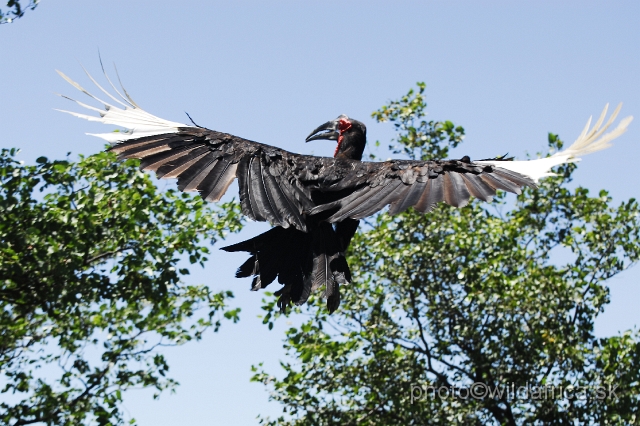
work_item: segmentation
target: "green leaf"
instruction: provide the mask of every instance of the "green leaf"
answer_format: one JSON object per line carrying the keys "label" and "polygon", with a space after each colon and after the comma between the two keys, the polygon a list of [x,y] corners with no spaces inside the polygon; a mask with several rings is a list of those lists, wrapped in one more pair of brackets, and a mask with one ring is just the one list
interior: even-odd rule
{"label": "green leaf", "polygon": [[[2,339],[0,346],[0,374],[3,385],[0,389],[0,419],[3,424],[123,424],[122,391],[133,388],[152,387],[158,392],[176,387],[177,383],[169,377],[169,365],[153,345],[160,337],[164,344],[180,344],[199,339],[206,330],[219,328],[222,319],[238,322],[240,310],[227,307],[231,292],[215,292],[203,285],[187,285],[181,281],[190,271],[175,266],[186,256],[197,261],[203,259],[209,245],[242,227],[238,203],[227,203],[220,206],[205,205],[199,198],[157,191],[149,176],[139,171],[137,161],[117,162],[113,153],[101,153],[71,162],[38,158],[36,166],[22,164],[13,158],[17,151],[3,149],[0,155],[0,202],[3,212],[0,218],[0,324]],[[47,370],[45,378],[36,373]],[[208,310],[197,314],[196,309]],[[194,210],[203,212],[196,216]]]}

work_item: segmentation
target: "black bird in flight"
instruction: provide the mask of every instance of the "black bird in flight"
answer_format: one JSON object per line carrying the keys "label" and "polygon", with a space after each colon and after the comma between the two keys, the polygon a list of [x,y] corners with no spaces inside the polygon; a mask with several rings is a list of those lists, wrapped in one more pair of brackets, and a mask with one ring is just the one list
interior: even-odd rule
{"label": "black bird in flight", "polygon": [[92,95],[58,70],[63,79],[101,104],[104,110],[76,101],[79,105],[97,113],[93,116],[64,111],[81,118],[122,127],[127,130],[94,135],[114,144],[110,149],[121,159],[136,158],[141,160],[141,169],[155,172],[158,178],[176,178],[180,191],[198,191],[204,200],[214,202],[219,200],[237,177],[242,212],[251,219],[270,222],[271,230],[243,242],[222,248],[227,251],[244,251],[250,254],[249,259],[237,269],[236,277],[253,277],[252,290],[263,289],[276,279],[284,286],[277,291],[279,307],[283,310],[292,302],[298,305],[305,303],[313,291],[323,287],[328,309],[332,313],[340,304],[340,286],[350,282],[351,275],[344,255],[361,219],[374,214],[390,204],[389,214],[397,214],[411,207],[422,213],[430,212],[441,201],[455,207],[467,206],[471,196],[489,202],[499,189],[518,194],[523,186],[535,187],[540,178],[551,175],[551,168],[560,164],[579,160],[579,156],[610,147],[609,142],[623,133],[632,119],[626,118],[609,134],[604,133],[618,115],[620,105],[605,124],[607,106],[592,129],[589,121],[575,143],[565,150],[537,160],[518,161],[502,158],[472,161],[466,156],[458,160],[390,160],[382,162],[361,162],[366,142],[366,128],[363,123],[344,115],[323,124],[311,132],[306,141],[325,139],[337,142],[334,158],[297,154],[229,134],[192,125],[168,121],[150,114],[140,108],[122,87],[122,95],[105,74],[115,96],[104,89],[87,73],[90,79],[110,100],[105,102]]}

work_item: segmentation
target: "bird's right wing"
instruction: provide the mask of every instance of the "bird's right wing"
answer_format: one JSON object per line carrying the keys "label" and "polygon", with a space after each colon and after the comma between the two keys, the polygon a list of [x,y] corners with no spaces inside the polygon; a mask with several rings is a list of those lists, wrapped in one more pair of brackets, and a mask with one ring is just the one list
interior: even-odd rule
{"label": "bird's right wing", "polygon": [[241,205],[244,214],[255,221],[267,221],[273,225],[287,228],[291,226],[306,232],[307,224],[304,215],[317,205],[311,194],[320,186],[333,183],[330,176],[340,176],[328,172],[335,160],[331,158],[301,155],[232,135],[191,125],[164,120],[141,109],[122,87],[123,96],[104,73],[115,94],[108,92],[87,73],[91,81],[111,100],[105,101],[93,95],[67,76],[58,71],[61,76],[73,86],[101,104],[102,109],[62,96],[97,114],[89,115],[68,111],[62,111],[83,119],[123,127],[127,130],[92,135],[112,143],[110,150],[118,154],[118,159],[136,158],[141,160],[140,169],[155,172],[158,178],[177,178],[179,191],[198,191],[206,201],[218,201],[223,196],[234,179],[238,178]]}

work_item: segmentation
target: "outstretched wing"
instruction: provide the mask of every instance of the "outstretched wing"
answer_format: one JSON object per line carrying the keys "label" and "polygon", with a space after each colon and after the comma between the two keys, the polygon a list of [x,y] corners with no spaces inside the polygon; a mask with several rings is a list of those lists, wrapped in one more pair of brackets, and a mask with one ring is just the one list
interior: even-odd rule
{"label": "outstretched wing", "polygon": [[621,108],[621,103],[603,126],[608,108],[607,104],[595,125],[591,128],[591,118],[576,141],[566,149],[545,158],[525,161],[515,161],[501,158],[471,162],[468,158],[461,160],[423,161],[409,161],[395,160],[383,163],[360,163],[353,174],[357,189],[345,196],[333,201],[324,203],[313,208],[309,213],[316,214],[328,211],[330,215],[324,220],[331,222],[339,222],[347,218],[360,219],[371,215],[390,204],[389,213],[396,214],[412,207],[421,212],[428,212],[439,202],[443,201],[451,206],[460,207],[467,205],[471,196],[484,201],[491,201],[497,189],[519,194],[523,186],[535,187],[540,178],[553,175],[550,171],[553,167],[565,163],[580,161],[578,157],[611,147],[610,142],[625,132],[633,117],[626,117],[610,133],[605,133],[615,120]]}
{"label": "outstretched wing", "polygon": [[121,158],[140,158],[142,170],[155,171],[158,178],[177,178],[180,191],[198,191],[206,201],[218,201],[225,193],[231,183],[237,177],[239,182],[240,196],[243,213],[253,220],[270,222],[273,226],[292,227],[306,231],[306,225],[302,212],[313,207],[309,189],[301,186],[299,181],[289,178],[283,169],[285,164],[299,164],[303,159],[299,156],[276,148],[250,141],[228,134],[190,127],[180,127],[176,133],[153,136],[122,142],[111,148]]}
{"label": "outstretched wing", "polygon": [[103,105],[104,111],[74,100],[81,106],[97,112],[98,117],[64,111],[78,117],[123,127],[128,130],[95,135],[110,142],[119,159],[139,158],[143,170],[155,171],[158,178],[177,178],[180,191],[198,191],[206,201],[218,201],[237,176],[243,213],[252,219],[287,228],[291,226],[307,232],[307,215],[320,215],[324,221],[337,222],[350,218],[358,219],[374,214],[390,204],[390,214],[398,213],[412,206],[423,213],[431,210],[436,203],[443,201],[455,207],[465,206],[471,196],[489,202],[498,189],[519,193],[522,186],[534,186],[539,178],[548,175],[552,166],[576,160],[578,156],[606,148],[609,141],[623,133],[632,117],[625,118],[612,133],[602,135],[619,111],[618,107],[604,128],[600,129],[607,108],[592,130],[588,126],[578,140],[566,150],[544,159],[525,161],[488,160],[472,162],[466,160],[366,162],[295,154],[275,147],[247,140],[236,136],[199,127],[165,120],[145,112],[132,100],[123,88],[124,95],[107,79],[118,96],[112,95],[87,74],[100,90],[114,102],[106,102],[92,95],[59,71],[62,77],[75,87]]}
{"label": "outstretched wing", "polygon": [[123,127],[128,130],[93,135],[104,139],[114,145],[109,149],[118,154],[118,159],[136,158],[141,160],[141,169],[155,172],[158,178],[177,178],[180,191],[198,191],[206,201],[218,201],[236,177],[239,181],[240,197],[243,213],[254,220],[263,221],[286,228],[290,226],[307,231],[303,213],[315,206],[311,198],[311,188],[302,184],[298,176],[303,176],[308,169],[313,177],[313,167],[326,168],[332,159],[298,155],[270,146],[251,141],[232,135],[185,124],[163,120],[144,111],[124,92],[124,96],[112,85],[119,98],[103,88],[87,73],[92,81],[112,101],[108,102],[93,95],[58,70],[61,76],[76,88],[102,104],[104,110],[67,98],[90,110],[97,112],[99,116],[94,116],[64,111],[77,117]]}
{"label": "outstretched wing", "polygon": [[[360,219],[371,215],[390,205],[389,213],[396,214],[412,207],[421,212],[425,213],[433,209],[436,204],[443,201],[451,206],[460,207],[467,205],[471,196],[490,202],[498,189],[519,194],[523,186],[536,186],[531,178],[509,170],[490,165],[481,165],[464,160],[418,161],[396,160],[380,163],[362,163],[355,174],[361,176],[355,190],[345,196],[333,201],[323,203],[311,209],[310,214],[331,213],[324,219],[330,222],[339,222],[347,218]],[[324,188],[327,193],[332,188]]]}

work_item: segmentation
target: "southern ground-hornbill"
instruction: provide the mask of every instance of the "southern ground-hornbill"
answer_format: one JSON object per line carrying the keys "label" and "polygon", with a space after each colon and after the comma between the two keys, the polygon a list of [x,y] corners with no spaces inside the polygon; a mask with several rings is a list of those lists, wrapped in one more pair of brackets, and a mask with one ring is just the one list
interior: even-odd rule
{"label": "southern ground-hornbill", "polygon": [[233,180],[238,178],[240,200],[243,213],[253,220],[269,222],[274,228],[249,240],[222,249],[229,251],[246,251],[252,256],[238,268],[237,277],[253,277],[252,290],[264,288],[276,279],[284,286],[276,292],[280,308],[284,310],[289,303],[304,304],[315,289],[323,288],[329,311],[334,311],[340,304],[339,287],[350,282],[351,276],[344,254],[362,218],[372,215],[390,204],[389,213],[397,214],[411,207],[425,214],[441,201],[455,207],[464,207],[471,196],[489,202],[499,189],[518,194],[523,186],[535,187],[537,180],[550,174],[550,169],[556,165],[579,160],[578,156],[608,148],[609,142],[625,131],[632,117],[622,120],[616,129],[604,135],[618,113],[619,106],[605,124],[606,108],[592,129],[589,122],[574,144],[567,149],[545,158],[527,161],[513,161],[503,158],[473,161],[467,157],[457,160],[361,162],[366,142],[366,129],[363,123],[343,115],[318,127],[306,138],[306,142],[319,139],[336,140],[337,146],[333,158],[297,154],[222,132],[161,119],[142,110],[123,89],[124,95],[106,78],[117,95],[112,95],[89,76],[110,101],[104,102],[61,73],[70,84],[104,105],[104,111],[76,101],[79,105],[98,113],[98,117],[69,112],[74,116],[123,127],[128,130],[95,135],[110,142],[119,159],[138,158],[143,170],[155,171],[157,178],[176,178],[180,191],[198,191],[206,201],[219,201]]}

